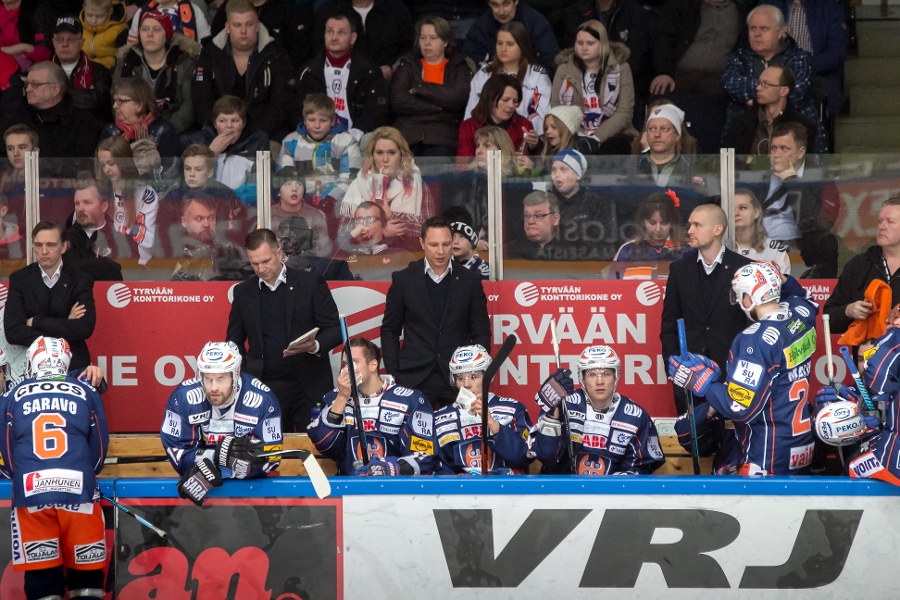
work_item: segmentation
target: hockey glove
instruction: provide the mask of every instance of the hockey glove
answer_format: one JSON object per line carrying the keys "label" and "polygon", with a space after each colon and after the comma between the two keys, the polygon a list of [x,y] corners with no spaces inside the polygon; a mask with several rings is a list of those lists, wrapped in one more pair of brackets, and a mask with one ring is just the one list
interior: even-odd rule
{"label": "hockey glove", "polygon": [[216,462],[219,467],[224,467],[232,471],[232,478],[243,479],[250,475],[255,468],[261,468],[268,460],[264,458],[254,458],[251,453],[251,448],[260,445],[245,437],[226,436],[218,442],[216,450]]}
{"label": "hockey glove", "polygon": [[368,464],[358,468],[356,474],[362,476],[388,476],[411,475],[414,473],[414,469],[404,461],[402,463],[395,458],[391,457],[383,458],[373,458]]}
{"label": "hockey glove", "polygon": [[543,383],[536,395],[535,400],[539,407],[545,412],[550,412],[562,402],[564,398],[574,392],[574,384],[571,373],[568,369],[556,369]]}
{"label": "hockey glove", "polygon": [[676,356],[670,357],[668,370],[669,376],[675,385],[688,390],[699,396],[705,396],[711,383],[718,380],[720,374],[720,370],[717,364],[704,356],[690,353],[686,357]]}
{"label": "hockey glove", "polygon": [[836,383],[835,386],[827,385],[822,387],[817,393],[814,399],[816,412],[820,411],[826,404],[846,400],[856,403],[860,406],[860,413],[865,407],[858,392],[853,386],[846,386]]}
{"label": "hockey glove", "polygon": [[177,490],[180,497],[188,499],[198,506],[202,505],[204,499],[207,493],[214,487],[221,486],[223,482],[221,473],[217,467],[208,459],[204,458],[185,474],[177,485]]}
{"label": "hockey glove", "polygon": [[[718,452],[720,443],[718,431],[721,427],[720,423],[721,419],[718,415],[709,416],[709,405],[704,402],[694,407],[697,441],[699,456],[704,457],[712,456]],[[693,450],[689,416],[686,412],[675,421],[674,428],[679,444],[690,454]]]}

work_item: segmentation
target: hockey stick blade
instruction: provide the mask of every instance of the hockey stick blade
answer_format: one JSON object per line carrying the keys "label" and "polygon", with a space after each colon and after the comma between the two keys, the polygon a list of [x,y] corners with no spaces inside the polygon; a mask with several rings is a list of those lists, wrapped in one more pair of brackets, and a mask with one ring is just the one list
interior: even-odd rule
{"label": "hockey stick blade", "polygon": [[167,532],[155,526],[120,503],[113,498],[101,492],[100,492],[99,497],[110,504],[118,510],[134,519],[143,526],[153,531],[161,538],[167,538]]}
{"label": "hockey stick blade", "polygon": [[254,458],[278,457],[284,459],[293,459],[298,458],[302,460],[308,476],[317,496],[321,499],[328,497],[331,493],[331,485],[314,456],[309,451],[300,449],[290,449],[265,452],[251,453]]}
{"label": "hockey stick blade", "polygon": [[840,352],[866,406],[867,411],[874,411],[875,407],[871,400],[868,390],[865,385],[850,352],[849,348],[841,345]]}

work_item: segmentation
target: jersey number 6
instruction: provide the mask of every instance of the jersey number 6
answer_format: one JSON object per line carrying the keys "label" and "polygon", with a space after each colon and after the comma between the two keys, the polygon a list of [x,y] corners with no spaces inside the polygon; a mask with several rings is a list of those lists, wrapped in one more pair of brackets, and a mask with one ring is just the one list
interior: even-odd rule
{"label": "jersey number 6", "polygon": [[32,424],[33,452],[38,458],[46,460],[59,458],[67,452],[67,434],[63,429],[66,425],[66,420],[60,413],[44,413],[35,418]]}

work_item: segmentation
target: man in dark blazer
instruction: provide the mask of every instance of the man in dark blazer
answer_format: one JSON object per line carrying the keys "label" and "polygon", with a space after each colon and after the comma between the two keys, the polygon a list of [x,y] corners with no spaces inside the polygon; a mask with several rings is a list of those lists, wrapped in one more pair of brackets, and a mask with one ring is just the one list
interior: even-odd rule
{"label": "man in dark blazer", "polygon": [[35,262],[11,274],[9,278],[9,289],[4,318],[4,325],[7,342],[28,347],[39,336],[63,337],[69,344],[72,352],[71,370],[83,369],[91,364],[91,356],[86,341],[93,333],[96,321],[92,278],[72,265],[63,263],[62,257],[68,246],[65,232],[59,224],[51,221],[41,221],[34,227],[32,234]]}
{"label": "man in dark blazer", "polygon": [[[270,229],[257,229],[246,236],[245,249],[255,276],[235,287],[226,336],[227,341],[235,342],[244,354],[245,370],[270,387],[280,401],[283,415],[283,432],[305,432],[311,420],[310,410],[334,385],[328,353],[342,342],[337,307],[324,279],[315,274],[287,268],[283,263],[283,254],[275,235]],[[291,345],[293,341],[318,326],[319,331],[301,344]]]}
{"label": "man in dark blazer", "polygon": [[[727,223],[725,212],[716,205],[707,204],[696,207],[689,218],[689,242],[694,251],[671,264],[666,288],[660,333],[663,357],[667,364],[670,356],[680,354],[677,325],[678,318],[684,318],[688,351],[709,357],[721,367],[721,381],[726,377],[725,366],[733,339],[749,324],[741,307],[730,303],[731,282],[738,269],[752,261],[726,248],[722,241]],[[675,402],[678,414],[683,414],[688,407],[682,389],[676,387]]]}
{"label": "man in dark blazer", "polygon": [[[480,344],[490,351],[490,329],[486,299],[480,277],[452,259],[452,235],[450,223],[441,217],[431,217],[423,223],[420,241],[426,258],[409,263],[408,267],[392,274],[392,284],[388,291],[381,331],[381,337],[385,368],[400,385],[420,391],[435,404],[446,405],[453,401],[457,393],[455,386],[450,385],[449,363],[455,349],[463,345]],[[405,341],[400,345],[401,332]]]}

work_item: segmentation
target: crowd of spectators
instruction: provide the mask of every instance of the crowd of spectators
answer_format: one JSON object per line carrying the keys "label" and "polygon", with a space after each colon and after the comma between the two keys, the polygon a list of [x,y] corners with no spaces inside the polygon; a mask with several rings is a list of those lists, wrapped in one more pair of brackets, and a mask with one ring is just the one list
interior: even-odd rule
{"label": "crowd of spectators", "polygon": [[[698,203],[715,202],[719,191],[695,160],[702,142],[692,135],[692,125],[717,118],[698,109],[697,98],[716,97],[729,107],[713,125],[721,146],[771,158],[768,189],[746,190],[757,225],[741,224],[741,248],[797,249],[817,277],[837,274],[833,203],[802,183],[806,155],[828,152],[825,120],[841,111],[842,66],[848,35],[839,0],[766,2],[754,7],[741,0],[582,0],[578,2],[515,0],[400,1],[180,0],[59,0],[38,4],[4,0],[0,13],[0,118],[9,163],[0,183],[3,257],[22,258],[24,152],[39,150],[42,176],[57,181],[42,196],[42,216],[80,229],[78,261],[106,259],[133,268],[171,268],[173,279],[239,279],[248,273],[240,242],[257,221],[257,151],[272,151],[272,229],[285,228],[287,255],[330,277],[381,277],[352,271],[359,255],[401,255],[417,251],[420,225],[431,216],[460,209],[455,220],[476,234],[465,260],[487,247],[486,153],[494,148],[503,154],[503,175],[520,182],[504,192],[506,257],[536,260],[665,260],[684,247],[682,221]],[[653,188],[639,197],[620,198],[591,184],[593,157],[633,155],[628,181]],[[424,158],[444,157],[451,176],[423,173]],[[122,270],[105,264],[84,267],[99,278],[120,278]],[[647,210],[668,189],[675,209]],[[93,212],[74,199],[92,189]]]}

